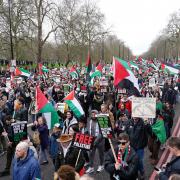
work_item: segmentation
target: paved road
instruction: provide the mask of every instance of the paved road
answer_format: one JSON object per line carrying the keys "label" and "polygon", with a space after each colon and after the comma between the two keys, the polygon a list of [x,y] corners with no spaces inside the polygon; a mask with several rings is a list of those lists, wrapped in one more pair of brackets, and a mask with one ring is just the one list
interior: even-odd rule
{"label": "paved road", "polygon": [[[42,176],[42,180],[53,180],[53,165],[50,159],[49,158],[49,163],[50,164],[41,166]],[[145,156],[144,161],[146,173],[146,179],[148,180],[151,175],[153,170],[153,166],[149,163],[149,152],[146,148],[145,152]],[[109,180],[109,175],[104,171],[100,173],[96,173],[92,174],[95,180]],[[175,108],[175,112],[176,112],[174,120],[175,123],[173,124],[175,125],[177,121],[180,116],[180,104],[178,104]],[[1,157],[0,158],[0,171],[2,171],[4,169],[6,160],[5,155]],[[96,153],[95,164],[95,169],[97,168],[98,162],[98,156]],[[11,176],[5,176],[7,177],[0,178],[0,180],[10,180],[11,178]]]}

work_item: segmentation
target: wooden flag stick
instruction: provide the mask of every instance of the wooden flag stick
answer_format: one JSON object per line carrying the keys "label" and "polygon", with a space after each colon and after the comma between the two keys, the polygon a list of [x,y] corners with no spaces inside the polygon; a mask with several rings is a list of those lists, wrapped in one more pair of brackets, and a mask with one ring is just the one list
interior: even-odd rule
{"label": "wooden flag stick", "polygon": [[110,138],[108,138],[110,145],[114,158],[116,162],[118,162],[115,152],[112,142]]}
{"label": "wooden flag stick", "polygon": [[80,148],[78,155],[75,166],[76,167],[79,160],[80,154],[81,154],[81,150]]}

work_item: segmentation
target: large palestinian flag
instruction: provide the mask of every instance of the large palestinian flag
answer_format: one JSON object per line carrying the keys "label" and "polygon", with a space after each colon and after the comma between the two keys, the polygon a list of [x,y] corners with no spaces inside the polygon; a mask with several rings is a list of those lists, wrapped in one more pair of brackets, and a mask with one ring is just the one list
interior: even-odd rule
{"label": "large palestinian flag", "polygon": [[131,69],[128,64],[129,63],[119,58],[115,57],[113,57],[113,72],[114,82],[114,86],[118,86],[120,82],[124,81],[122,80],[126,80],[130,83],[132,83],[135,88],[139,91],[138,79],[135,77]]}
{"label": "large palestinian flag", "polygon": [[162,63],[161,65],[161,69],[166,72],[172,74],[178,74],[179,72],[179,70],[175,68]]}
{"label": "large palestinian flag", "polygon": [[77,99],[76,99],[74,91],[71,91],[64,99],[64,100],[68,106],[73,112],[76,117],[79,118],[85,114],[83,109]]}
{"label": "large palestinian flag", "polygon": [[22,68],[20,68],[16,67],[15,72],[15,76],[19,76],[30,77],[30,72]]}
{"label": "large palestinian flag", "polygon": [[44,94],[42,92],[39,87],[36,87],[36,109],[38,113],[42,113],[46,119],[47,123],[49,129],[52,129],[54,126],[54,124],[59,123],[59,117],[56,110],[55,109],[51,103],[49,102],[48,101]]}

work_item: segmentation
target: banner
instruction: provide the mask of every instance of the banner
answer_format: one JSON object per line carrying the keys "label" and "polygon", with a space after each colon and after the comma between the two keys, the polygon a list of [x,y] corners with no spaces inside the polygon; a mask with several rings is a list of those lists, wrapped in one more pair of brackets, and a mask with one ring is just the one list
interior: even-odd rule
{"label": "banner", "polygon": [[18,143],[23,140],[26,140],[27,138],[27,121],[21,121],[23,122],[12,123],[11,125],[12,133],[13,141],[14,143]]}
{"label": "banner", "polygon": [[108,138],[112,136],[112,130],[111,123],[109,117],[109,115],[107,114],[100,114],[96,115],[98,123],[102,133],[103,137]]}
{"label": "banner", "polygon": [[79,133],[75,133],[72,143],[72,146],[77,147],[81,149],[90,150],[92,149],[93,143],[95,138],[92,136],[85,134]]}
{"label": "banner", "polygon": [[132,99],[132,117],[147,118],[155,118],[156,114],[156,98],[147,98],[139,97],[135,97],[133,98]]}

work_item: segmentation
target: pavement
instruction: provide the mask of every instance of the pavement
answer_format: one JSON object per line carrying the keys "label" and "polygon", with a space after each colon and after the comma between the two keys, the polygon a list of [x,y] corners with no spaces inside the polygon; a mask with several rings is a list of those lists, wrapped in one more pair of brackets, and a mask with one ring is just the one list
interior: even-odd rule
{"label": "pavement", "polygon": [[[145,168],[145,179],[148,180],[148,179],[152,180],[156,179],[156,175],[154,171],[153,173],[154,167],[150,164],[149,160],[149,156],[150,154],[147,148],[145,150],[144,164]],[[49,159],[49,164],[45,165],[42,165],[41,168],[42,180],[53,180],[53,171],[54,173],[53,165],[51,159]],[[180,114],[180,104],[177,104],[175,108],[175,110],[174,127],[175,127],[173,131],[175,132],[175,130],[179,132],[180,127],[180,125],[176,126],[179,123],[180,119],[179,120]],[[100,173],[96,173],[96,172],[90,175],[96,180],[108,180],[110,179],[108,174],[105,170]],[[164,162],[171,159],[172,156],[168,154],[168,156],[163,154],[164,153],[168,150],[164,150],[166,151],[161,151],[159,157],[160,157],[159,164],[158,162],[159,166],[161,164],[160,161]],[[6,160],[6,155],[4,155],[0,157],[0,171],[3,171],[5,166]],[[95,168],[96,170],[99,162],[98,156],[98,152],[96,152],[95,162]],[[7,176],[5,177],[1,177],[0,180],[10,180],[11,178],[11,176]],[[30,127],[28,130],[31,135],[31,132]],[[163,155],[164,157],[162,161],[162,159]],[[178,130],[175,129],[179,128]]]}

